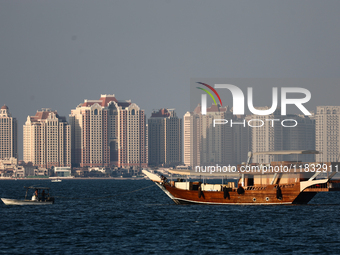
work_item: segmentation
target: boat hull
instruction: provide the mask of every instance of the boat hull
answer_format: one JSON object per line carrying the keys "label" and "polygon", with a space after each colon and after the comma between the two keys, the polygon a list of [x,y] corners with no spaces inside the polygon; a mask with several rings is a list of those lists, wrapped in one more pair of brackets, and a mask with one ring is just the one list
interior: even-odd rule
{"label": "boat hull", "polygon": [[238,194],[237,189],[231,189],[226,193],[222,191],[204,191],[200,192],[197,190],[184,190],[165,184],[165,185],[155,182],[157,186],[161,188],[176,204],[212,204],[219,205],[223,204],[236,205],[277,205],[300,204],[307,204],[316,194],[316,192],[300,192],[300,187],[299,183],[280,187],[282,196],[278,198],[277,189],[275,185],[269,185],[265,188],[258,189],[254,188],[250,190],[245,189],[243,194]]}
{"label": "boat hull", "polygon": [[53,201],[43,201],[25,200],[13,199],[1,198],[1,199],[5,205],[48,205],[53,204]]}
{"label": "boat hull", "polygon": [[[329,191],[328,179],[320,179],[316,180],[312,178],[305,181],[296,182],[292,182],[261,185],[255,185],[235,188],[217,184],[209,184],[198,182],[165,181],[155,174],[145,170],[142,172],[161,189],[177,204],[212,204],[219,205],[223,204],[236,205],[277,205],[300,204],[306,204],[319,192],[325,192]],[[273,177],[271,177],[273,182]]]}

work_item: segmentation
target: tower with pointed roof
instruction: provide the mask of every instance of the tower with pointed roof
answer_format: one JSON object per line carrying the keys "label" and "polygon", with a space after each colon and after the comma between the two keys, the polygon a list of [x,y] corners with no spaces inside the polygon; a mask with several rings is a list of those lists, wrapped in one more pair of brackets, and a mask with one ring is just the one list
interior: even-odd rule
{"label": "tower with pointed roof", "polygon": [[17,158],[18,158],[17,147],[17,122],[16,118],[13,118],[9,111],[9,108],[5,105],[3,105],[0,110],[0,159],[8,159],[12,157]]}

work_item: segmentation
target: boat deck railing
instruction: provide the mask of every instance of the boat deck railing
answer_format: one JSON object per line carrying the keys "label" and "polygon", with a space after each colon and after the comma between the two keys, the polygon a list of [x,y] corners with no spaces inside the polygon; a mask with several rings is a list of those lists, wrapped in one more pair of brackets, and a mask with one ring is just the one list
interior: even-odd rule
{"label": "boat deck railing", "polygon": [[263,190],[267,189],[267,186],[248,186],[244,187],[244,190]]}

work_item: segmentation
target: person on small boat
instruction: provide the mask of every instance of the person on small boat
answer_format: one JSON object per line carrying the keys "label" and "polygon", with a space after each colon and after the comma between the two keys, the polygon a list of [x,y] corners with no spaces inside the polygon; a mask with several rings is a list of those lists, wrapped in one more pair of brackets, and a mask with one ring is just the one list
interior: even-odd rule
{"label": "person on small boat", "polygon": [[33,201],[37,201],[38,199],[38,190],[36,189],[32,197],[32,199]]}
{"label": "person on small boat", "polygon": [[41,201],[45,201],[45,190],[43,190],[42,193]]}
{"label": "person on small boat", "polygon": [[167,179],[165,176],[161,175],[161,183],[163,183],[161,184],[166,183]]}

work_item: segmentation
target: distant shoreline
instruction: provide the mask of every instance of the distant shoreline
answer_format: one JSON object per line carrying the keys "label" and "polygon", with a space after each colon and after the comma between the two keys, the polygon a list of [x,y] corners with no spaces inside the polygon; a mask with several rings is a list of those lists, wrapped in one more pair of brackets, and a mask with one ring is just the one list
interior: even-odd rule
{"label": "distant shoreline", "polygon": [[[57,179],[64,180],[146,180],[145,178],[141,177],[129,177],[125,178],[117,177],[111,177],[107,178],[101,177],[83,177],[69,178],[65,177],[63,178],[59,178]],[[0,180],[38,180],[54,180],[58,178],[16,178],[1,178],[0,176]]]}

